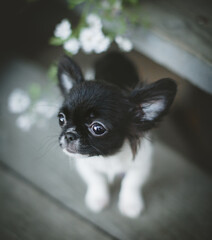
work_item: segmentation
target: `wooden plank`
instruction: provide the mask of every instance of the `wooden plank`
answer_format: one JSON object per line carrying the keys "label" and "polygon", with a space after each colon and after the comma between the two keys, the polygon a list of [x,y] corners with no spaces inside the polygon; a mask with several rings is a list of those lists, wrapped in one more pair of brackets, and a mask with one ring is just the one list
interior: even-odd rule
{"label": "wooden plank", "polygon": [[21,239],[22,240],[45,239],[57,240],[59,239],[63,240],[74,239],[101,239],[108,240],[113,238],[107,235],[88,222],[79,217],[57,203],[47,196],[38,191],[29,184],[25,182],[12,172],[4,168],[0,164],[0,197],[1,195],[0,204],[0,239],[5,240]]}
{"label": "wooden plank", "polygon": [[141,22],[142,18],[150,24],[146,29],[143,27],[131,28],[129,36],[133,36],[131,39],[136,49],[158,63],[174,72],[180,76],[190,81],[194,84],[207,92],[212,93],[212,41],[212,21],[211,16],[212,2],[207,0],[203,1],[199,0],[193,1],[185,1],[181,0],[177,1],[172,0],[168,1],[164,0],[160,1],[142,1],[141,7],[136,9],[136,13],[141,15]]}
{"label": "wooden plank", "polygon": [[174,45],[178,45],[187,51],[200,58],[208,62],[212,63],[212,51],[211,47],[212,43],[212,18],[211,16],[212,2],[208,0],[194,0],[196,1],[189,0],[185,1],[181,0],[175,1],[176,0],[165,1],[167,0],[157,1],[153,0],[147,1],[142,1],[140,12],[143,13],[144,11],[144,18],[146,17],[149,22],[151,30],[163,36],[171,41]]}
{"label": "wooden plank", "polygon": [[212,93],[212,66],[210,63],[206,62],[199,58],[195,57],[195,56],[169,41],[169,40],[162,38],[148,30],[144,29],[139,29],[132,31],[134,37],[132,40],[136,50],[140,52],[148,57],[157,63],[163,66],[189,81],[198,87],[207,92]]}
{"label": "wooden plank", "polygon": [[[0,142],[1,146],[0,153],[0,158],[6,164],[51,196],[56,199],[72,211],[80,215],[109,234],[119,239],[161,239],[165,240],[178,239],[186,240],[189,239],[206,240],[211,238],[212,228],[211,210],[212,192],[211,186],[212,182],[211,178],[190,164],[179,154],[160,143],[155,144],[155,162],[152,175],[144,191],[144,195],[147,208],[145,212],[136,220],[132,220],[122,216],[119,212],[117,206],[117,191],[115,188],[112,197],[111,205],[100,214],[94,214],[87,209],[84,203],[85,186],[73,167],[70,168],[67,158],[58,147],[57,138],[59,132],[59,128],[55,119],[49,120],[45,128],[40,128],[34,127],[28,132],[23,132],[15,126],[16,116],[8,113],[7,106],[7,97],[16,84],[20,87],[24,87],[30,78],[27,77],[27,72],[36,79],[37,68],[25,63],[19,67],[7,69],[10,70],[6,77],[2,79],[4,83],[0,91],[0,100],[2,104],[2,110]],[[45,78],[39,70],[37,74],[37,81]],[[49,92],[55,96],[60,96],[55,88]],[[48,147],[48,145],[53,143],[52,147]],[[175,136],[176,141],[179,139]]]}

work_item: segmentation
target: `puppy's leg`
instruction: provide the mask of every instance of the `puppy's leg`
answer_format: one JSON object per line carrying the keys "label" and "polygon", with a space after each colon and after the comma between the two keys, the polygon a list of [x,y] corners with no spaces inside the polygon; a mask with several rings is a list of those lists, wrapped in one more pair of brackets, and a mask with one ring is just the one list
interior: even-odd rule
{"label": "puppy's leg", "polygon": [[91,165],[87,164],[83,162],[80,161],[76,163],[77,169],[79,173],[87,185],[87,190],[85,198],[86,205],[93,211],[95,212],[99,212],[106,207],[109,203],[110,198],[107,180],[106,179],[102,174],[93,169]]}
{"label": "puppy's leg", "polygon": [[150,173],[152,163],[151,152],[151,146],[147,146],[146,151],[145,149],[145,154],[142,159],[142,154],[138,154],[133,165],[128,171],[122,181],[121,188],[119,196],[119,208],[122,214],[123,214],[129,217],[134,218],[138,216],[144,209],[144,201],[142,195],[142,188],[148,177]]}

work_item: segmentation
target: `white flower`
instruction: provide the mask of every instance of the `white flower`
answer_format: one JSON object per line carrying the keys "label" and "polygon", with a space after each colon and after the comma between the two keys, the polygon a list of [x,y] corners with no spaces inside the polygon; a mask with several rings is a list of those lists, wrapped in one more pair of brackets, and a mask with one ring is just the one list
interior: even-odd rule
{"label": "white flower", "polygon": [[66,19],[64,19],[61,21],[62,22],[57,25],[56,26],[54,33],[55,37],[58,37],[62,39],[63,40],[67,39],[71,34],[72,33],[71,26],[70,22]]}
{"label": "white flower", "polygon": [[103,52],[107,50],[111,42],[109,38],[104,36],[103,34],[100,38],[99,36],[99,38],[94,49],[95,54],[96,53],[100,53]]}
{"label": "white flower", "polygon": [[77,54],[79,50],[80,46],[80,42],[75,38],[72,38],[66,42],[65,43],[63,46],[65,50],[73,54]]}
{"label": "white flower", "polygon": [[101,20],[99,16],[93,13],[89,14],[86,18],[86,21],[90,27],[98,29],[101,29],[102,28],[102,24]]}
{"label": "white flower", "polygon": [[90,53],[93,51],[97,53],[100,53],[107,50],[110,44],[110,39],[107,37],[105,37],[101,29],[94,28],[92,27],[88,27],[90,28],[85,28],[81,30],[79,38],[81,46],[84,52],[89,53]]}
{"label": "white flower", "polygon": [[30,130],[31,126],[35,123],[35,117],[31,114],[22,114],[24,115],[20,115],[16,120],[16,125],[24,131],[26,131]]}
{"label": "white flower", "polygon": [[122,49],[124,51],[128,52],[132,50],[133,46],[131,41],[128,39],[121,36],[116,36],[115,40],[121,50]]}
{"label": "white flower", "polygon": [[43,100],[39,100],[35,105],[33,109],[33,113],[34,112],[41,115],[46,118],[50,118],[54,116],[57,112],[58,108],[52,103],[47,102],[49,101]]}
{"label": "white flower", "polygon": [[20,89],[15,89],[10,95],[8,101],[8,107],[10,111],[10,112],[15,113],[20,113],[26,110],[29,106],[31,101],[29,95],[24,91]]}
{"label": "white flower", "polygon": [[96,34],[93,30],[92,28],[85,28],[83,29],[82,29],[80,33],[79,38],[81,45],[82,48],[84,52],[89,53],[91,53],[93,50],[95,42],[95,34]]}

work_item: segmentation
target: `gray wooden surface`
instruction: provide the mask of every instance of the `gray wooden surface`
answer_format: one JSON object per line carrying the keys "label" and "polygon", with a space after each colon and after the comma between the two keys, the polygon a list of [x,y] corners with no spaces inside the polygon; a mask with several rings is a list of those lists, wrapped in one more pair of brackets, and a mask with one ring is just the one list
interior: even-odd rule
{"label": "gray wooden surface", "polygon": [[212,5],[211,1],[207,0],[189,0],[185,1],[181,0],[175,1],[176,0],[164,1],[166,0],[157,1],[151,0],[153,1],[142,1],[142,6],[144,13],[144,18],[146,15],[151,27],[152,31],[156,32],[160,35],[164,37],[177,44],[194,55],[203,59],[208,62],[212,63],[212,51],[211,47],[212,43],[212,24],[211,19]]}
{"label": "gray wooden surface", "polygon": [[[2,209],[0,217],[2,222],[0,226],[2,235],[17,239],[40,239],[39,231],[44,233],[44,239],[66,239],[69,235],[71,239],[96,239],[106,239],[110,237],[129,240],[138,239],[147,240],[157,239],[168,240],[177,239],[186,240],[191,239],[204,240],[211,239],[212,227],[212,210],[211,206],[212,198],[212,182],[211,178],[191,164],[181,155],[159,141],[155,142],[154,164],[152,174],[144,190],[144,196],[146,204],[146,211],[135,221],[122,216],[119,212],[117,206],[117,188],[113,188],[112,200],[109,207],[99,214],[94,214],[87,209],[84,203],[85,185],[58,146],[57,139],[59,131],[56,117],[50,120],[44,128],[33,127],[29,132],[23,132],[15,126],[16,115],[9,113],[7,107],[8,94],[16,87],[26,88],[30,81],[45,79],[44,71],[39,66],[25,62],[19,61],[8,66],[7,73],[1,76],[3,83],[0,90],[1,113],[0,142],[0,159],[16,176],[1,169],[1,193]],[[60,102],[60,95],[56,87],[47,92]],[[172,132],[178,142],[177,132]],[[51,233],[47,232],[46,228],[53,229]],[[24,180],[17,179],[16,175],[21,176]]]}
{"label": "gray wooden surface", "polygon": [[129,35],[134,44],[136,50],[141,52],[156,62],[176,73],[180,76],[190,81],[205,91],[212,93],[212,28],[212,2],[208,0],[203,1],[199,0],[192,1],[192,0],[185,1],[181,0],[176,1],[174,0],[168,1],[164,0],[160,1],[147,1],[141,1],[141,7],[136,9],[136,14],[140,15],[142,21],[148,22],[148,27],[138,27],[134,29],[132,28]]}
{"label": "gray wooden surface", "polygon": [[106,240],[113,239],[90,223],[63,207],[59,202],[55,201],[49,196],[39,191],[28,182],[0,163],[0,194],[1,198],[0,203],[0,239],[5,240],[14,240],[18,239],[23,240],[30,240],[28,239],[37,240],[45,240],[49,239],[53,240],[88,239],[102,239]]}

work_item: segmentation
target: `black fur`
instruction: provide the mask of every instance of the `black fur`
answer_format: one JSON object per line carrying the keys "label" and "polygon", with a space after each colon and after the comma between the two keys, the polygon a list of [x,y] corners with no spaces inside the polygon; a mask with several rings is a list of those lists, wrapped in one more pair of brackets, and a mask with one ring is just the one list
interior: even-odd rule
{"label": "black fur", "polygon": [[137,86],[140,80],[137,72],[135,67],[131,61],[128,58],[121,54],[117,52],[111,52],[104,57],[97,61],[95,65],[95,78],[97,79],[101,79],[109,83],[116,85],[124,90],[131,90]]}
{"label": "black fur", "polygon": [[[97,80],[85,82],[80,69],[74,61],[67,57],[60,61],[58,73],[59,81],[59,85],[65,98],[64,102],[60,110],[66,117],[66,123],[62,128],[61,139],[71,127],[78,138],[73,141],[64,143],[62,147],[70,150],[77,139],[81,144],[74,148],[76,153],[84,154],[90,156],[101,155],[105,156],[113,154],[119,151],[125,139],[129,139],[134,155],[136,152],[137,146],[144,133],[154,127],[168,111],[172,103],[176,93],[176,85],[174,81],[170,79],[163,79],[151,84],[143,86],[139,83],[138,75],[133,64],[121,54],[115,53],[104,56],[96,65],[96,78],[101,78]],[[107,129],[107,133],[101,136],[94,136],[89,130],[89,126],[96,121],[102,123]],[[73,81],[73,88],[69,89],[65,89],[62,80],[62,74],[65,73],[70,76],[70,80]],[[153,107],[155,103],[159,103],[159,107],[155,113],[148,112],[152,104]]]}

